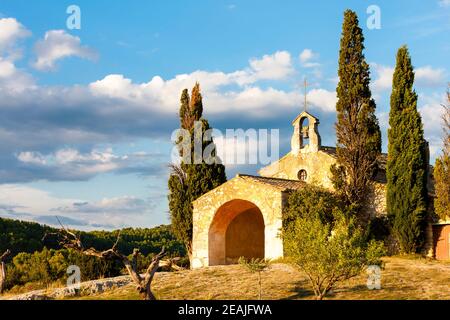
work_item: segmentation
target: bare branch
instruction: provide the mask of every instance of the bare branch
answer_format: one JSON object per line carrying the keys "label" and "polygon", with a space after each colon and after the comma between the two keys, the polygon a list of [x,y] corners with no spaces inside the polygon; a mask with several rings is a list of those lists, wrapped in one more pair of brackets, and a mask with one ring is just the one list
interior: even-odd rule
{"label": "bare branch", "polygon": [[50,235],[56,235],[60,238],[59,242],[62,247],[76,250],[85,255],[97,257],[101,259],[120,260],[124,265],[131,278],[136,285],[139,292],[144,300],[156,300],[151,290],[151,284],[153,277],[159,266],[159,262],[165,254],[165,249],[162,248],[161,252],[154,257],[148,268],[144,278],[142,278],[139,272],[137,264],[137,257],[139,253],[139,249],[134,249],[131,262],[128,257],[120,253],[117,249],[121,234],[120,231],[115,242],[110,249],[102,251],[97,250],[94,248],[85,249],[79,236],[72,232],[71,232],[61,224],[61,228],[59,233],[48,234],[44,235],[43,239],[47,238]]}
{"label": "bare branch", "polygon": [[179,179],[181,184],[184,185],[186,180],[186,174],[180,165],[174,164],[169,164],[168,167],[169,167],[171,172],[170,174],[175,176]]}
{"label": "bare branch", "polygon": [[8,248],[0,257],[0,262],[3,262],[11,253],[11,252]]}
{"label": "bare branch", "polygon": [[0,294],[2,294],[4,290],[4,287],[6,279],[6,265],[5,261],[6,259],[11,253],[9,249],[7,249],[0,257]]}

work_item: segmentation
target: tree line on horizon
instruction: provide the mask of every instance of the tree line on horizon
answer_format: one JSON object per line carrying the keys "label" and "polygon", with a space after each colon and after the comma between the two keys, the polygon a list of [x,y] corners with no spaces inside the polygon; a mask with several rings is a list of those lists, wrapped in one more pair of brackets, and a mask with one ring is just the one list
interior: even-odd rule
{"label": "tree line on horizon", "polygon": [[[85,246],[97,248],[99,250],[105,250],[111,247],[117,239],[119,232],[122,240],[118,245],[119,249],[126,255],[131,254],[136,247],[145,255],[158,252],[162,246],[165,246],[167,252],[172,256],[177,256],[184,257],[186,254],[183,244],[177,240],[170,225],[163,225],[152,228],[127,228],[111,231],[83,231],[79,232]],[[51,233],[57,233],[59,229],[34,222],[23,221],[4,218],[0,218],[0,253],[10,249],[12,257],[21,252],[30,253],[43,250],[45,246],[48,249],[62,249],[59,243],[51,240],[43,240],[44,236]]]}

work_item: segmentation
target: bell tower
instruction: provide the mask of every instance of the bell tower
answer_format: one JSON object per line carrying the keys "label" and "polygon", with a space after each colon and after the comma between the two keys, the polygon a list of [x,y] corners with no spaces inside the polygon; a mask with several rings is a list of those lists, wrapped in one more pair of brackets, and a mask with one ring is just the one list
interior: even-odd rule
{"label": "bell tower", "polygon": [[304,111],[299,115],[295,119],[292,123],[294,130],[291,141],[291,152],[295,155],[302,153],[319,152],[321,145],[321,138],[318,129],[319,119],[307,112],[307,83],[305,78],[304,83]]}
{"label": "bell tower", "polygon": [[319,152],[321,145],[321,138],[318,130],[319,120],[304,110],[292,123],[294,130],[291,140],[291,153],[297,155],[300,153],[304,153]]}

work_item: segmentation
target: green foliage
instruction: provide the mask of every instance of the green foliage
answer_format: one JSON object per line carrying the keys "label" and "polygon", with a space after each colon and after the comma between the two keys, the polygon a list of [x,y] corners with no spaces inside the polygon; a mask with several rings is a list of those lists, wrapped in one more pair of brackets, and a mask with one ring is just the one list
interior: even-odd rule
{"label": "green foliage", "polygon": [[120,240],[118,246],[119,251],[124,254],[127,255],[132,253],[134,249],[138,249],[142,254],[147,255],[153,253],[158,253],[161,249],[164,246],[169,256],[184,256],[186,253],[182,244],[176,238],[172,231],[172,227],[169,225],[162,225],[151,229],[145,228],[126,228],[110,232],[106,231],[81,232],[81,240],[86,247],[93,247],[99,250],[105,250],[111,248],[117,239],[118,234],[120,231]]}
{"label": "green foliage", "polygon": [[435,192],[436,196],[434,202],[435,212],[441,219],[445,220],[450,217],[450,155],[445,154],[440,157],[436,159],[434,171],[435,187]]}
{"label": "green foliage", "polygon": [[[74,250],[62,249],[55,239],[41,240],[46,233],[58,233],[57,229],[35,223],[0,218],[0,251],[5,251],[8,247],[12,253],[10,260],[7,265],[6,289],[31,283],[35,284],[39,287],[45,287],[56,281],[64,283],[67,278],[66,270],[69,265],[76,265],[80,267],[82,281],[115,276],[119,275],[124,272],[121,262],[84,255]],[[127,228],[120,230],[121,240],[118,245],[119,252],[129,256],[136,247],[140,252],[138,263],[139,270],[144,271],[148,266],[153,256],[164,246],[169,256],[184,257],[186,253],[183,244],[178,241],[172,232],[171,226],[161,226],[150,229],[138,228]],[[83,245],[87,248],[92,247],[102,251],[110,248],[116,242],[119,230],[110,232],[105,231],[79,232]]]}
{"label": "green foliage", "polygon": [[[286,258],[307,274],[317,299],[322,299],[338,282],[352,278],[360,274],[368,264],[381,264],[381,256],[385,254],[383,243],[373,240],[367,243],[365,232],[357,225],[354,217],[349,216],[345,209],[333,201],[328,203],[329,195],[323,190],[318,189],[317,195],[312,194],[311,201],[303,200],[307,203],[318,203],[318,208],[309,205],[309,209],[296,215],[292,211],[289,219],[283,224],[283,239]],[[289,203],[296,203],[299,197],[298,192],[290,196]],[[323,217],[332,214],[332,220]],[[295,211],[296,206],[289,209]]]}
{"label": "green foliage", "polygon": [[201,119],[203,111],[202,96],[200,92],[200,84],[197,82],[194,86],[192,90],[190,104],[191,102],[190,109],[191,113],[193,117],[197,121]]}
{"label": "green foliage", "polygon": [[263,272],[270,264],[270,262],[264,259],[255,258],[247,259],[244,257],[240,257],[238,261],[239,264],[247,268],[250,272],[255,273]]}
{"label": "green foliage", "polygon": [[36,283],[42,287],[46,287],[55,282],[58,282],[62,284],[66,282],[68,276],[67,269],[71,264],[80,267],[81,275],[81,280],[84,281],[107,277],[117,276],[121,274],[122,266],[119,261],[112,261],[84,255],[77,251],[64,249],[58,250],[44,248],[43,250],[32,253],[21,252],[14,257],[11,263],[7,264],[7,270],[6,287],[11,288],[14,286],[21,286],[30,283]]}
{"label": "green foliage", "polygon": [[[0,251],[3,252],[7,249],[11,250],[13,256],[20,252],[31,253],[43,250],[44,246],[50,249],[61,249],[58,243],[52,239],[48,239],[44,242],[42,239],[46,233],[57,233],[58,229],[36,223],[0,218]],[[183,246],[175,237],[171,230],[171,226],[164,225],[149,229],[145,228],[126,228],[121,230],[121,240],[118,246],[120,252],[127,255],[132,253],[134,248],[138,249],[145,255],[159,252],[163,245],[170,256],[183,256],[186,254]],[[111,248],[115,242],[119,231],[103,231],[79,232],[83,244],[87,247],[93,247],[99,250],[105,250]]]}
{"label": "green foliage", "polygon": [[[46,233],[55,231],[55,229],[48,226],[41,225],[37,223],[0,218],[0,252],[3,252],[9,249],[13,256],[20,252],[28,252],[41,251],[43,248],[43,244],[41,240]],[[48,245],[49,248],[58,248],[57,243]]]}
{"label": "green foliage", "polygon": [[180,109],[179,113],[180,121],[182,128],[186,129],[187,125],[185,122],[185,120],[188,116],[189,110],[189,100],[190,100],[189,96],[188,89],[184,89],[182,92],[181,98],[180,101]]}
{"label": "green foliage", "polygon": [[365,264],[368,265],[372,265],[383,266],[383,261],[380,259],[387,254],[386,248],[382,241],[378,241],[371,239],[367,244],[365,256]]}
{"label": "green foliage", "polygon": [[443,220],[450,218],[450,88],[447,92],[447,105],[444,105],[443,125],[444,137],[443,141],[444,143],[443,154],[436,159],[435,168],[433,173],[435,181],[435,192],[436,196],[434,201],[434,205],[436,213]]}
{"label": "green foliage", "polygon": [[[367,199],[368,190],[371,186],[371,181],[376,169],[376,160],[381,150],[381,133],[375,113],[376,106],[369,87],[370,77],[369,66],[366,61],[363,53],[364,47],[364,37],[355,12],[348,10],[344,14],[344,19],[342,35],[340,45],[337,95],[338,101],[336,105],[337,115],[336,131],[337,141],[337,160],[338,166],[333,168],[333,181],[335,188],[347,202],[357,208],[356,212],[360,216],[364,214],[360,210]],[[363,223],[366,217],[358,217]]]}
{"label": "green foliage", "polygon": [[[171,167],[172,171],[169,177],[168,183],[169,193],[169,208],[174,235],[183,243],[189,256],[191,255],[192,249],[192,202],[200,196],[217,187],[226,181],[225,167],[219,163],[208,164],[202,158],[200,163],[195,163],[197,159],[193,159],[195,138],[203,139],[204,133],[211,128],[207,120],[202,118],[203,106],[199,83],[194,86],[190,99],[187,89],[183,90],[181,98],[180,114],[180,128],[189,130],[191,139],[191,149],[190,155],[191,163],[182,163],[178,166],[173,164]],[[199,137],[194,136],[195,122],[200,123],[202,135]],[[214,142],[201,141],[202,149],[202,155],[209,144]],[[183,157],[182,148],[180,145],[181,139],[178,143],[180,156]],[[210,154],[215,157],[215,151]]]}
{"label": "green foliage", "polygon": [[398,50],[396,67],[394,72],[389,121],[390,126],[388,133],[387,190],[387,196],[386,200],[388,213],[393,216],[393,230],[399,242],[400,249],[404,253],[416,253],[421,247],[424,240],[424,225],[427,206],[427,191],[426,184],[428,163],[427,154],[427,145],[424,138],[423,127],[420,114],[417,109],[417,95],[413,88],[414,80],[414,73],[407,47],[403,46]]}
{"label": "green foliage", "polygon": [[287,207],[283,215],[283,225],[285,226],[299,217],[306,218],[319,218],[324,223],[333,221],[333,211],[342,207],[343,205],[342,201],[332,192],[319,186],[307,185],[305,187],[295,191],[289,197]]}

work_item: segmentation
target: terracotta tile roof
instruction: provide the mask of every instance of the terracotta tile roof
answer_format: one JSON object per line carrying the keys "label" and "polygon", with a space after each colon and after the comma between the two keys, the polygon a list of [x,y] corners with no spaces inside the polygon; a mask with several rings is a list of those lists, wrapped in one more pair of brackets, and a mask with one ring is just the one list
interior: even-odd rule
{"label": "terracotta tile roof", "polygon": [[295,190],[303,187],[307,184],[305,182],[297,180],[293,180],[277,178],[272,178],[259,176],[255,176],[242,174],[238,174],[238,177],[254,181],[254,182],[261,183],[273,186],[283,191],[290,190]]}
{"label": "terracotta tile roof", "polygon": [[[333,156],[336,156],[336,147],[328,146],[321,146],[320,149],[320,151],[322,151]],[[382,168],[384,168],[387,160],[387,154],[385,153],[381,153],[377,160],[379,164]]]}
{"label": "terracotta tile roof", "polygon": [[320,149],[320,151],[322,151],[326,153],[335,157],[336,155],[336,147],[325,146],[321,146]]}

